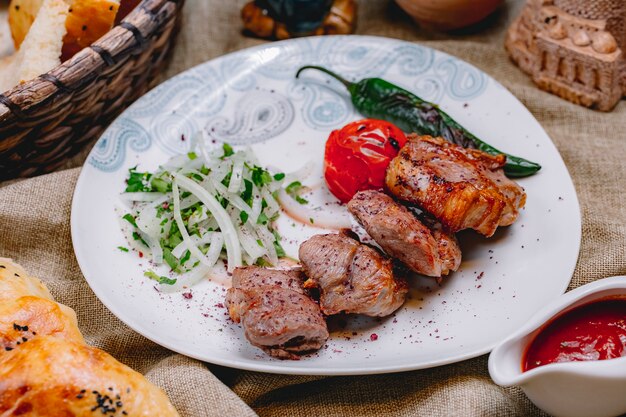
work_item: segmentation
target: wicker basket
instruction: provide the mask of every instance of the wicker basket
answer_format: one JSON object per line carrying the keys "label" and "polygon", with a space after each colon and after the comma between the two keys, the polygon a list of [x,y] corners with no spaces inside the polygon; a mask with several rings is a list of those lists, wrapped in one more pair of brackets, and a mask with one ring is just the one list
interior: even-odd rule
{"label": "wicker basket", "polygon": [[92,143],[118,114],[150,88],[163,63],[176,34],[184,0],[144,0],[124,20],[91,46],[82,50],[71,59],[45,74],[0,95],[0,180],[35,175],[52,171],[87,144]]}

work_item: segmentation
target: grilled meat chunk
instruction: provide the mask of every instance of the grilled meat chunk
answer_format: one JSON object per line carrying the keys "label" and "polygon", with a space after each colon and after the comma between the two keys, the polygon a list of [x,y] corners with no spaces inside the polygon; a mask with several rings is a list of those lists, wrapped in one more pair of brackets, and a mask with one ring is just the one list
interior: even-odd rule
{"label": "grilled meat chunk", "polygon": [[394,276],[392,262],[374,249],[344,234],[315,235],[300,245],[299,257],[308,278],[307,284],[320,287],[320,306],[325,315],[331,315],[343,312],[382,317],[391,314],[403,304],[408,288],[406,280]]}
{"label": "grilled meat chunk", "polygon": [[437,243],[439,258],[441,262],[441,275],[443,276],[448,274],[452,271],[456,271],[460,266],[462,258],[461,248],[455,235],[446,231],[442,228],[441,224],[437,222],[431,229],[434,238]]}
{"label": "grilled meat chunk", "polygon": [[348,204],[348,209],[369,234],[387,254],[399,260],[412,270],[420,274],[435,277],[446,275],[452,270],[456,270],[460,264],[461,254],[455,236],[442,231],[440,226],[438,230],[433,230],[422,222],[406,208],[384,193],[372,190],[358,192]]}
{"label": "grilled meat chunk", "polygon": [[506,160],[504,155],[492,156],[477,150],[463,148],[439,138],[412,134],[408,136],[408,141],[389,165],[386,176],[386,187],[397,198],[417,205],[433,215],[448,229],[454,232],[467,228],[471,228],[488,237],[493,235],[498,227],[512,224],[518,216],[520,210],[525,204],[526,194],[520,186],[506,177],[501,169]]}
{"label": "grilled meat chunk", "polygon": [[329,337],[327,326],[319,307],[302,289],[302,273],[298,270],[274,270],[253,266],[235,269],[232,280],[233,286],[227,291],[226,304],[231,318],[242,325],[245,336],[251,344],[262,349],[272,356],[283,359],[298,359],[297,355],[321,348]]}

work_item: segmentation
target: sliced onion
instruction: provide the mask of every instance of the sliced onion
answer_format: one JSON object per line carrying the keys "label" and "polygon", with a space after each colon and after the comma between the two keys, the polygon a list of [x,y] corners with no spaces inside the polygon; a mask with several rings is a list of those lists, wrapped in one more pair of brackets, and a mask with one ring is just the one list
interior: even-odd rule
{"label": "sliced onion", "polygon": [[266,211],[266,215],[267,213],[268,217],[272,217],[272,216],[280,211],[280,207],[273,195],[267,189],[263,189],[262,194],[263,199],[266,201],[267,206]]}
{"label": "sliced onion", "polygon": [[285,185],[295,181],[299,181],[301,182],[308,178],[315,170],[316,165],[313,161],[309,161],[304,164],[301,168],[293,172],[286,174],[284,181]]}
{"label": "sliced onion", "polygon": [[333,230],[340,230],[344,228],[350,228],[351,224],[351,216],[345,208],[339,207],[335,210],[328,208],[322,209],[320,206],[317,210],[308,204],[300,204],[283,190],[279,190],[279,199],[281,206],[287,215],[299,222],[307,225],[311,225],[310,219],[313,219],[315,227]]}
{"label": "sliced onion", "polygon": [[200,262],[209,267],[213,266],[209,261],[202,253],[191,239],[186,228],[184,224],[180,210],[180,206],[179,191],[177,181],[175,178],[172,185],[173,200],[174,206],[174,218],[180,231],[183,238],[183,243],[185,243],[186,247]]}
{"label": "sliced onion", "polygon": [[221,231],[224,237],[228,259],[228,270],[231,271],[238,266],[242,266],[241,257],[241,252],[240,247],[237,241],[237,232],[227,213],[214,196],[204,189],[197,183],[190,179],[174,172],[174,177],[182,187],[198,197],[217,221]]}
{"label": "sliced onion", "polygon": [[239,193],[243,179],[244,160],[239,159],[234,162],[232,169],[232,172],[228,188],[228,193]]}
{"label": "sliced onion", "polygon": [[222,197],[226,198],[232,205],[241,211],[245,211],[249,216],[252,216],[252,209],[239,195],[235,194],[230,194],[225,186],[218,181],[214,179],[213,184],[216,191],[222,195]]}
{"label": "sliced onion", "polygon": [[[211,242],[212,236],[216,232],[208,232],[201,237],[195,236],[191,236],[191,240],[197,245],[205,244]],[[186,249],[186,244],[184,241],[179,244],[172,250],[172,254],[177,258],[181,257],[187,248]]]}
{"label": "sliced onion", "polygon": [[258,245],[257,241],[257,237],[253,235],[248,228],[242,227],[238,227],[238,236],[242,246],[246,252],[251,258],[251,261],[247,263],[252,264],[259,258],[263,257],[267,252],[264,248]]}
{"label": "sliced onion", "polygon": [[206,255],[210,262],[216,263],[219,258],[225,242],[224,239],[224,235],[221,233],[213,233],[211,236],[211,240],[209,249]]}
{"label": "sliced onion", "polygon": [[151,202],[155,201],[164,196],[164,194],[159,192],[126,192],[121,194],[121,199],[132,202]]}
{"label": "sliced onion", "polygon": [[277,265],[278,261],[278,258],[276,250],[274,246],[275,236],[265,227],[260,227],[256,230],[267,252],[268,259],[272,265]]}
{"label": "sliced onion", "polygon": [[252,189],[252,193],[253,197],[251,211],[249,221],[252,224],[256,224],[259,217],[262,211],[262,202],[263,198],[260,192],[257,187],[253,185]]}
{"label": "sliced onion", "polygon": [[170,170],[174,170],[178,169],[182,167],[189,161],[189,157],[185,154],[181,155],[178,155],[171,158],[168,162],[163,165],[163,168]]}

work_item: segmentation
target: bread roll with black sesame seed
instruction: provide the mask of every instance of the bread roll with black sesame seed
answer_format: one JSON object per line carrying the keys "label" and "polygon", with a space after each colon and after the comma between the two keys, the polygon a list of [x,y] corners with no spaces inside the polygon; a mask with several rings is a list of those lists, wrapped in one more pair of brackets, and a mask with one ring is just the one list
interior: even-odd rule
{"label": "bread roll with black sesame seed", "polygon": [[0,257],[0,302],[14,300],[23,296],[36,296],[50,300],[54,299],[42,281],[35,277],[31,276],[19,265],[13,262],[12,259]]}
{"label": "bread roll with black sesame seed", "polygon": [[48,299],[32,296],[25,296],[17,299],[0,303],[0,352],[13,350],[37,336],[49,336],[84,343],[82,335],[78,328],[75,311],[68,307]]}
{"label": "bread roll with black sesame seed", "polygon": [[14,349],[0,354],[0,416],[56,417],[65,416],[85,417],[100,416],[120,417],[125,416],[175,417],[179,416],[163,391],[150,383],[140,374],[119,362],[102,350],[79,343],[48,336],[38,336]]}
{"label": "bread roll with black sesame seed", "polygon": [[0,258],[0,416],[52,417],[63,416],[85,417],[97,415],[118,416],[150,416],[173,417],[179,416],[163,391],[149,382],[140,374],[119,362],[102,350],[86,345],[77,325],[76,313],[70,308],[55,302],[45,285],[38,279],[29,275],[24,269],[7,258]]}

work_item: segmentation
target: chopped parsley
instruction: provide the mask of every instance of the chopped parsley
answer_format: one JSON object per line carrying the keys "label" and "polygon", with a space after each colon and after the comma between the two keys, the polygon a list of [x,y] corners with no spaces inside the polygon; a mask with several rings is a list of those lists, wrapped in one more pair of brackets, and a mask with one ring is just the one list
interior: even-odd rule
{"label": "chopped parsley", "polygon": [[234,155],[234,151],[232,147],[232,146],[227,143],[223,143],[222,147],[223,149],[224,155],[223,153],[223,158],[228,157]]}
{"label": "chopped parsley", "polygon": [[303,198],[299,195],[303,188],[302,184],[298,181],[295,181],[291,183],[285,188],[286,193],[294,199],[300,204],[308,204],[308,200],[307,200]]}
{"label": "chopped parsley", "polygon": [[163,276],[159,276],[159,275],[152,271],[145,271],[144,276],[156,281],[160,284],[170,285],[174,285],[177,281],[177,279],[174,279]]}
{"label": "chopped parsley", "polygon": [[150,183],[151,185],[151,191],[156,192],[165,193],[171,191],[172,187],[172,186],[171,182],[168,182],[161,178],[153,177]]}
{"label": "chopped parsley", "polygon": [[173,271],[178,271],[179,262],[177,258],[173,255],[170,249],[164,247],[163,250],[163,257],[164,261],[168,264]]}
{"label": "chopped parsley", "polygon": [[137,228],[136,220],[135,217],[128,213],[127,212],[122,218],[130,223],[133,227]]}
{"label": "chopped parsley", "polygon": [[152,175],[152,174],[145,172],[139,172],[135,169],[138,167],[134,167],[129,169],[129,176],[127,180],[126,192],[147,192],[151,191],[151,187],[149,185],[149,181]]}
{"label": "chopped parsley", "polygon": [[284,249],[280,243],[281,239],[281,237],[276,230],[273,230],[272,233],[275,237],[274,246],[275,249],[279,258],[286,257],[286,253]]}
{"label": "chopped parsley", "polygon": [[269,172],[269,171],[257,166],[252,167],[251,177],[253,182],[257,187],[261,187],[272,182],[273,178]]}

